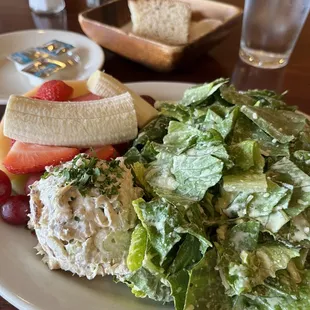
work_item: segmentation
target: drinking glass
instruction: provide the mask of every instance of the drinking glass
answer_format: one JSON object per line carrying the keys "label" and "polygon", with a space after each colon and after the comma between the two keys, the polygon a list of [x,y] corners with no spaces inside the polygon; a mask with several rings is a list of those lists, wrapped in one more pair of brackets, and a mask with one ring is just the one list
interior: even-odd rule
{"label": "drinking glass", "polygon": [[299,35],[302,29],[309,12],[310,0],[245,0],[244,17],[243,19],[242,34],[239,54],[241,59],[245,62],[256,67],[267,68],[279,68],[286,65],[293,50]]}
{"label": "drinking glass", "polygon": [[29,0],[29,5],[31,10],[37,14],[55,14],[60,12],[65,8],[65,4],[64,0]]}

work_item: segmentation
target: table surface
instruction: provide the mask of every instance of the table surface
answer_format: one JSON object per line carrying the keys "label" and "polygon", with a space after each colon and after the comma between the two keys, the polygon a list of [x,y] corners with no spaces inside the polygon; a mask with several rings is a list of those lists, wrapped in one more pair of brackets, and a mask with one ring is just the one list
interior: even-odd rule
{"label": "table surface", "polygon": [[[187,68],[183,68],[170,73],[158,73],[150,70],[140,65],[107,51],[106,51],[106,62],[104,66],[106,72],[114,76],[124,82],[143,81],[176,81],[198,83],[205,82],[220,77],[229,77],[236,86],[241,89],[254,88],[267,88],[281,92],[289,89],[286,99],[287,103],[299,106],[300,110],[310,114],[310,16],[309,16],[297,43],[289,63],[285,68],[274,70],[266,70],[250,67],[239,60],[238,54],[241,30],[241,22],[234,28],[231,34],[227,39],[197,60],[197,64]],[[66,9],[59,16],[49,17],[41,17],[32,13],[29,9],[27,0],[0,0],[0,34],[3,33],[27,29],[46,28],[63,29],[82,33],[77,17],[78,13],[88,8],[87,3],[96,2],[88,0],[66,0]],[[0,297],[0,310],[16,309]],[[221,1],[243,7],[244,0],[223,0]],[[0,119],[3,112],[3,106],[0,110]]]}

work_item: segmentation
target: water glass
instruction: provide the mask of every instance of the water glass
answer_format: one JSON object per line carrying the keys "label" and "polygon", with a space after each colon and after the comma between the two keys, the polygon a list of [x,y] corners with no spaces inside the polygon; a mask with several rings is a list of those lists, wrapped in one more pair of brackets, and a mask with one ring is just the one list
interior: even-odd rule
{"label": "water glass", "polygon": [[243,19],[242,34],[239,55],[243,61],[256,67],[273,69],[282,67],[286,65],[293,50],[299,35],[302,29],[309,12],[310,4],[310,0],[245,0],[244,17]]}
{"label": "water glass", "polygon": [[32,11],[37,14],[55,14],[60,12],[65,8],[65,4],[64,0],[29,0],[29,6]]}

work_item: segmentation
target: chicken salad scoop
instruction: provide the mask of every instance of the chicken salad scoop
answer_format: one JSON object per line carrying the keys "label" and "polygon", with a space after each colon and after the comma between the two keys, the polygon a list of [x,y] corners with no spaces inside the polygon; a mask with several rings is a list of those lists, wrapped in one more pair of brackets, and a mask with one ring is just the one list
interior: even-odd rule
{"label": "chicken salad scoop", "polygon": [[136,215],[132,205],[132,201],[142,196],[142,189],[134,186],[131,172],[125,165],[122,157],[108,162],[81,153],[71,161],[53,168],[48,168],[44,176],[31,187],[30,198],[30,218],[28,226],[35,231],[38,239],[37,252],[43,256],[43,261],[52,269],[62,269],[92,279],[97,275],[114,275],[123,276],[129,272],[127,267],[126,260],[130,243],[132,231],[136,224]]}

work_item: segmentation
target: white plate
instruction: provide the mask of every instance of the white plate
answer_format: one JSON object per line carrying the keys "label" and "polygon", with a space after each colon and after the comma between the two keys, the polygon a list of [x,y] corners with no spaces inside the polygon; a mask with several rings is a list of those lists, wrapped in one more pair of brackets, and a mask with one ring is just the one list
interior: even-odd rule
{"label": "white plate", "polygon": [[[0,220],[0,294],[17,308],[25,310],[29,309],[60,310],[70,309],[79,310],[125,310],[151,310],[172,309],[171,305],[162,306],[160,303],[156,303],[146,299],[139,299],[134,297],[131,293],[129,288],[122,284],[115,284],[110,276],[103,278],[99,277],[94,280],[90,281],[84,278],[73,277],[69,272],[55,271],[50,271],[47,266],[40,261],[40,257],[36,256],[33,248],[36,244],[36,238],[28,231],[22,228],[18,228],[7,225]],[[159,100],[177,100],[181,98],[185,89],[193,85],[191,84],[160,82],[144,82],[127,84],[132,89],[140,94],[149,95]]]}
{"label": "white plate", "polygon": [[0,104],[6,104],[8,97],[12,94],[22,94],[33,88],[26,76],[18,72],[14,64],[6,58],[9,55],[14,52],[41,45],[51,40],[56,39],[69,43],[78,48],[78,52],[81,59],[81,64],[76,75],[71,77],[72,80],[81,80],[86,79],[95,71],[101,68],[104,62],[104,53],[101,47],[85,36],[77,33],[67,31],[55,30],[27,30],[25,31],[13,32],[0,35]]}

